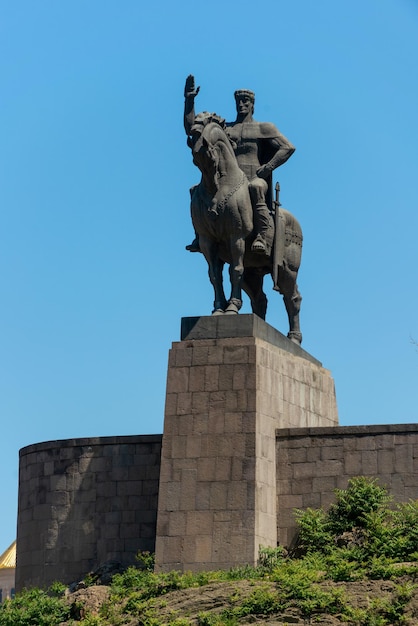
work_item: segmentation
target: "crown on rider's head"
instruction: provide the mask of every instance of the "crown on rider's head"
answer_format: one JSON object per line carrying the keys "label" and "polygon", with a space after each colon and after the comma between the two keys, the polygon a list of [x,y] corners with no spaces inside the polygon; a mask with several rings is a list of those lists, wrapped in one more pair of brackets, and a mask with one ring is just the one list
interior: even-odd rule
{"label": "crown on rider's head", "polygon": [[254,104],[255,98],[255,94],[253,91],[245,89],[235,90],[234,95],[235,99],[239,98],[240,97],[248,97]]}

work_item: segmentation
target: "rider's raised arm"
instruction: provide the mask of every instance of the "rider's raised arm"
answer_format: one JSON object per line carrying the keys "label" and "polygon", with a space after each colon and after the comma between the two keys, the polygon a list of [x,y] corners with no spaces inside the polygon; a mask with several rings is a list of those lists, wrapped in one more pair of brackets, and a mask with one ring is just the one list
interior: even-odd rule
{"label": "rider's raised arm", "polygon": [[184,93],[185,100],[184,113],[184,127],[187,135],[190,135],[190,130],[193,124],[195,119],[194,100],[198,93],[199,93],[200,87],[195,88],[195,81],[193,75],[189,75],[186,79]]}

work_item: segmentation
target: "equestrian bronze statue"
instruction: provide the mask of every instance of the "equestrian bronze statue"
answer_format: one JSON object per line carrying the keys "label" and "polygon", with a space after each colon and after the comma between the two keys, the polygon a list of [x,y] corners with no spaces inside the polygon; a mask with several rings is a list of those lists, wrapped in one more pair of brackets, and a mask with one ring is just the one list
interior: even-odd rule
{"label": "equestrian bronze statue", "polygon": [[[191,214],[196,237],[187,249],[193,252],[202,252],[207,260],[210,280],[214,289],[214,315],[237,314],[242,305],[242,289],[249,295],[253,312],[265,320],[268,299],[263,291],[263,277],[269,273],[273,279],[273,288],[282,294],[289,320],[289,339],[300,344],[302,339],[299,324],[301,298],[296,281],[301,259],[302,245],[302,233],[299,223],[291,214],[280,206],[276,184],[276,198],[272,200],[272,171],[287,160],[295,149],[273,124],[256,122],[252,116],[254,108],[254,93],[247,90],[236,91],[237,121],[228,125],[219,115],[206,113],[194,114],[194,99],[200,88],[195,89],[193,76],[186,79],[184,124],[194,163],[202,173],[201,182],[191,189]],[[232,294],[227,301],[223,287],[223,266],[228,263]]]}

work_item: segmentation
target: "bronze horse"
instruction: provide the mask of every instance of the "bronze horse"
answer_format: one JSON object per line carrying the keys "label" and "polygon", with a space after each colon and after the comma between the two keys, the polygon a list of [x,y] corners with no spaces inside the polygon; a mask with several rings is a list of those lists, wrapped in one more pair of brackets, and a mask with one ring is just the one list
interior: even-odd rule
{"label": "bronze horse", "polygon": [[[191,212],[193,224],[199,237],[200,248],[208,263],[209,277],[214,289],[214,306],[213,315],[228,314],[237,314],[242,305],[242,289],[250,298],[253,313],[265,320],[268,299],[263,291],[263,279],[266,274],[272,274],[275,289],[282,294],[289,321],[289,339],[300,345],[302,338],[299,323],[299,315],[301,300],[296,281],[301,259],[302,243],[302,233],[298,221],[286,210],[276,207],[276,232],[271,257],[263,256],[251,252],[253,224],[253,213],[247,179],[237,162],[232,145],[226,133],[224,120],[215,114],[201,113],[195,119],[188,142],[193,154],[193,161],[202,173],[201,183],[191,189]],[[223,268],[225,263],[229,264],[231,295],[227,302],[223,286]]]}

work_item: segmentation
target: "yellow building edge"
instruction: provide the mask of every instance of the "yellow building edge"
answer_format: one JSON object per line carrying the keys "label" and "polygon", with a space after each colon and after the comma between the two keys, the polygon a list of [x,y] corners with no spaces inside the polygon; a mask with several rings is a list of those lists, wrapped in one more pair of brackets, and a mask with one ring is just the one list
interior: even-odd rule
{"label": "yellow building edge", "polygon": [[7,568],[16,568],[16,541],[14,541],[4,552],[0,557],[0,569]]}

